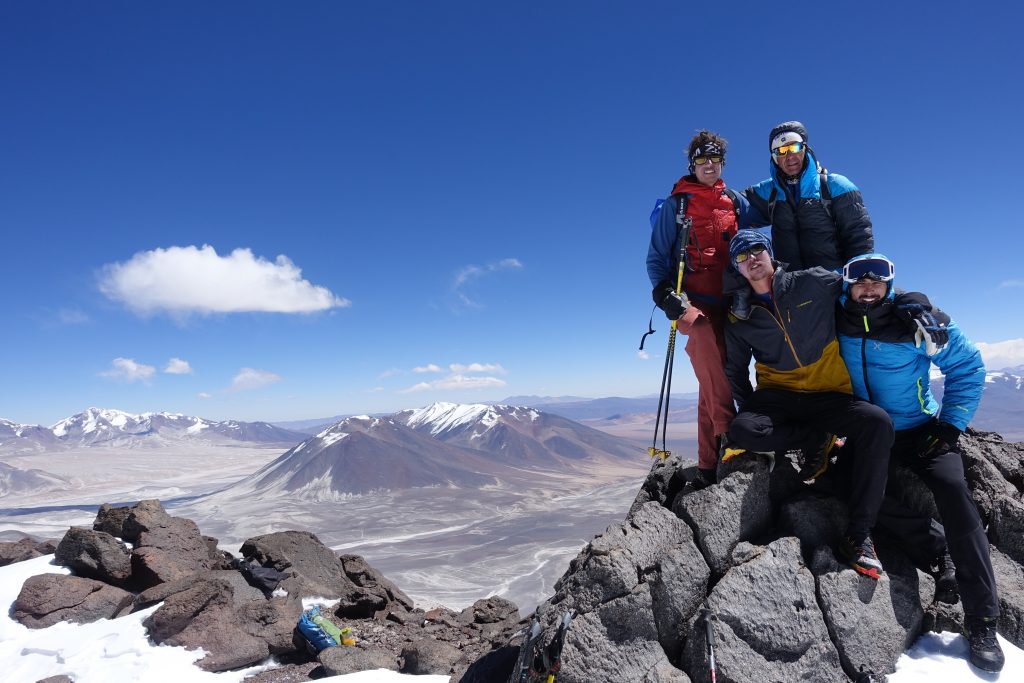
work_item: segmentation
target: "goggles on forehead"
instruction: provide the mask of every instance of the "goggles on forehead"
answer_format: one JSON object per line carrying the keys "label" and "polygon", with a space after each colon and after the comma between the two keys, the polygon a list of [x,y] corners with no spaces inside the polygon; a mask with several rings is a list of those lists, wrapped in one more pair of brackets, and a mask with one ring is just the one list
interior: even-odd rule
{"label": "goggles on forehead", "polygon": [[798,153],[802,151],[804,147],[804,143],[800,142],[795,142],[775,148],[772,152],[773,156],[784,156],[790,153]]}
{"label": "goggles on forehead", "polygon": [[766,251],[766,246],[761,244],[757,244],[745,250],[738,252],[734,259],[737,264],[745,262],[749,258],[756,256]]}
{"label": "goggles on forehead", "polygon": [[894,279],[895,268],[893,263],[886,258],[878,257],[870,257],[849,262],[844,266],[843,273],[844,281],[850,284],[854,284],[861,280],[870,280],[878,282],[888,282]]}
{"label": "goggles on forehead", "polygon": [[710,162],[715,164],[722,163],[723,157],[719,155],[708,155],[704,156],[698,156],[693,158],[693,165],[700,166]]}

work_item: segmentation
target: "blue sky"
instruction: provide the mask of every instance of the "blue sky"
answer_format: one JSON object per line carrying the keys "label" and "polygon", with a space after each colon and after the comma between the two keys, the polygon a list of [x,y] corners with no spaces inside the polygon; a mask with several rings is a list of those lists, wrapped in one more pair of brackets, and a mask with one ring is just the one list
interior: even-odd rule
{"label": "blue sky", "polygon": [[[858,184],[874,221],[877,247],[896,260],[899,285],[929,293],[1001,366],[1024,363],[1022,236],[1016,206],[1024,154],[1017,28],[1024,12],[1011,3],[975,2],[964,15],[931,5],[926,13],[896,3],[737,5],[727,13],[680,2],[76,3],[4,2],[0,12],[0,218],[3,237],[0,418],[45,425],[92,405],[134,411],[165,410],[216,418],[283,420],[414,407],[438,400],[470,402],[524,394],[601,396],[657,393],[668,326],[661,319],[645,360],[636,351],[651,308],[645,268],[650,208],[685,170],[684,147],[697,128],[712,127],[731,141],[725,180],[740,189],[768,175],[767,131],[780,120],[801,119],[823,164]],[[674,386],[683,391],[696,387],[684,361]]]}

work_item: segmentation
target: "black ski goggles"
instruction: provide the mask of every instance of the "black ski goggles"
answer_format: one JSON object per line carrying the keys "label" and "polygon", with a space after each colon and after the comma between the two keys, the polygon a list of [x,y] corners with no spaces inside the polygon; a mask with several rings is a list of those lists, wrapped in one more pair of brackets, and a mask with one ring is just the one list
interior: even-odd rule
{"label": "black ski goggles", "polygon": [[872,257],[852,261],[844,265],[843,276],[845,282],[854,284],[861,280],[870,280],[878,282],[888,282],[894,279],[895,269],[894,264],[886,258]]}
{"label": "black ski goggles", "polygon": [[714,164],[722,163],[723,157],[719,155],[709,155],[705,156],[698,156],[693,158],[693,164],[696,166],[701,166],[707,163],[716,163]]}

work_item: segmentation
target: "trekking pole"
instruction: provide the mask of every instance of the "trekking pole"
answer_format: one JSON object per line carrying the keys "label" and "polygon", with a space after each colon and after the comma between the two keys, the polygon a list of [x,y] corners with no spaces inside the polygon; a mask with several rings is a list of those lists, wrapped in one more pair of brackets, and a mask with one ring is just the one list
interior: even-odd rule
{"label": "trekking pole", "polygon": [[[675,343],[678,325],[678,319],[671,322],[661,387],[652,446],[648,448],[648,453],[651,457],[660,456],[662,461],[672,454],[666,449],[667,429],[672,377],[674,366]],[[681,220],[677,215],[677,224],[679,224],[680,246],[675,294],[681,295],[685,276],[686,258],[686,250],[692,222],[689,216]],[[662,431],[662,449],[657,449],[657,442],[659,427]],[[661,420],[664,412],[664,421]]]}
{"label": "trekking pole", "polygon": [[710,677],[711,683],[716,683],[717,671],[714,652],[714,628],[712,623],[713,615],[705,599],[704,606],[701,611],[705,626],[707,647]]}

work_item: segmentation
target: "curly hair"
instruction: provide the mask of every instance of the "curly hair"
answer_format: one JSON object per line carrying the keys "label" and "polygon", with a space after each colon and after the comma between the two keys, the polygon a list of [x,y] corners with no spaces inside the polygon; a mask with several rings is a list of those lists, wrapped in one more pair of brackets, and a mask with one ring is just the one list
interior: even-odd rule
{"label": "curly hair", "polygon": [[695,150],[704,145],[710,143],[716,143],[720,148],[724,158],[727,146],[727,140],[719,135],[711,131],[705,129],[698,132],[691,140],[688,147],[687,158],[692,160]]}

